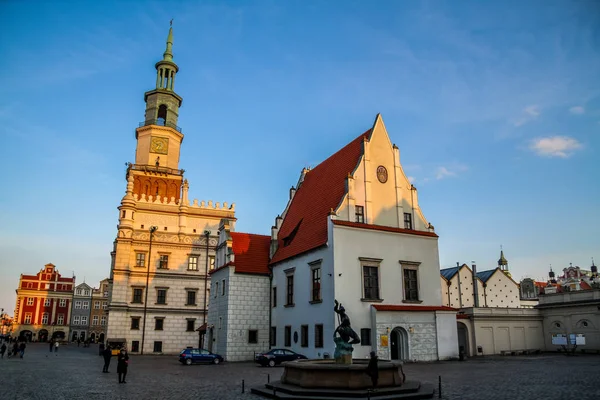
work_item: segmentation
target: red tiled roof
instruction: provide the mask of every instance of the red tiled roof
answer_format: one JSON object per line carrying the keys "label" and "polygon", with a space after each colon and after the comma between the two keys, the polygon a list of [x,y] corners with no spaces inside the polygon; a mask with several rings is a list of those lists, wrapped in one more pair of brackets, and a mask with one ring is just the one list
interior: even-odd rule
{"label": "red tiled roof", "polygon": [[534,283],[536,287],[543,288],[547,287],[548,283],[546,282],[535,281]]}
{"label": "red tiled roof", "polygon": [[[369,137],[372,129],[369,129],[337,152],[305,174],[304,180],[295,194],[288,209],[278,234],[278,248],[271,262],[273,264],[298,255],[321,246],[327,242],[327,217],[331,209],[336,209],[346,192],[346,179],[349,173],[353,172],[363,154],[363,140]],[[289,236],[296,230],[293,240],[286,246],[283,245],[283,239]]]}
{"label": "red tiled roof", "polygon": [[373,307],[378,311],[455,311],[455,312],[459,310],[451,307],[443,306],[423,306],[401,305],[394,305],[378,304],[374,304]]}
{"label": "red tiled roof", "polygon": [[580,284],[580,288],[583,290],[589,290],[593,288],[586,282],[587,281],[582,280],[581,280]]}
{"label": "red tiled roof", "polygon": [[339,220],[333,220],[334,225],[338,225],[352,227],[365,229],[376,230],[391,232],[407,234],[434,237],[438,237],[437,233],[425,231],[421,231],[399,228],[377,225],[361,223]]}
{"label": "red tiled roof", "polygon": [[[253,234],[236,232],[230,232],[233,243],[232,249],[234,254],[234,261],[221,266],[219,269],[229,266],[234,266],[236,272],[244,273],[263,274],[267,274],[270,272],[268,267],[269,261],[271,236]],[[211,274],[215,272],[217,270],[212,270]]]}

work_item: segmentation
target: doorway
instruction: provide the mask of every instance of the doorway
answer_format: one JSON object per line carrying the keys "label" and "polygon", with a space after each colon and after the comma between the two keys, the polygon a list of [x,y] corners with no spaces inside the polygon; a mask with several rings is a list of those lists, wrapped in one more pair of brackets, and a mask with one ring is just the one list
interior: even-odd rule
{"label": "doorway", "polygon": [[400,361],[409,359],[408,334],[404,328],[398,327],[392,330],[391,335],[391,359],[394,360],[400,360]]}
{"label": "doorway", "polygon": [[45,329],[43,329],[38,332],[38,340],[41,342],[46,342],[48,339],[48,331]]}
{"label": "doorway", "polygon": [[459,354],[462,353],[467,357],[470,357],[470,351],[468,339],[468,331],[466,325],[460,322],[457,322],[457,330],[458,338]]}

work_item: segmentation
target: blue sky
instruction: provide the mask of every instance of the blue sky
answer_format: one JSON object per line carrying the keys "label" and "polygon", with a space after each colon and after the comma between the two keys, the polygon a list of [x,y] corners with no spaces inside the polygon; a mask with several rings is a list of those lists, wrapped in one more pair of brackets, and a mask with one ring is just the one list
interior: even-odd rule
{"label": "blue sky", "polygon": [[514,277],[545,277],[550,263],[558,271],[572,263],[588,268],[594,255],[600,260],[599,166],[600,126],[600,5],[595,1],[419,2],[378,1],[134,2],[7,2],[1,4],[2,94],[0,98],[0,136],[4,150],[0,165],[4,172],[0,197],[0,306],[12,312],[19,273],[35,273],[50,261],[64,274],[93,285],[109,274],[111,246],[116,234],[117,208],[125,189],[125,162],[134,161],[134,129],[144,118],[143,93],[155,85],[154,63],[162,57],[170,18],[174,19],[174,59],[181,68],[174,85],[184,100],[179,119],[184,135],[180,166],[185,169],[192,199],[236,202],[239,231],[268,234],[303,166],[314,166],[369,127],[381,112],[392,140],[400,147],[402,164],[419,191],[421,207],[439,234],[441,268],[476,260],[479,270],[494,268],[502,244]]}

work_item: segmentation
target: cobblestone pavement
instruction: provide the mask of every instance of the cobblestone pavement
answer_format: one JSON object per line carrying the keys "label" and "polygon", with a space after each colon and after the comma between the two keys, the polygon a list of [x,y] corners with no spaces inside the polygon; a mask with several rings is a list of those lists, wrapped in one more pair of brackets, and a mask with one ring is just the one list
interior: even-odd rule
{"label": "cobblestone pavement", "polygon": [[[110,374],[101,374],[103,361],[99,355],[97,346],[86,348],[69,345],[60,347],[58,353],[50,353],[46,344],[29,344],[23,360],[16,358],[0,360],[0,399],[181,399],[234,399],[257,400],[256,396],[249,393],[249,387],[266,383],[268,373],[272,381],[279,379],[283,368],[262,368],[250,363],[226,363],[219,365],[204,365],[184,366],[179,363],[176,356],[132,356],[126,384],[118,384],[115,359],[111,362]],[[583,400],[600,398],[600,386],[596,383],[600,356],[584,355],[569,357],[552,353],[533,356],[479,358],[461,362],[446,362],[415,364],[405,364],[404,369],[408,378],[438,384],[438,375],[442,377],[442,398],[449,400],[490,399],[538,399]],[[245,380],[246,392],[242,394],[242,380]]]}

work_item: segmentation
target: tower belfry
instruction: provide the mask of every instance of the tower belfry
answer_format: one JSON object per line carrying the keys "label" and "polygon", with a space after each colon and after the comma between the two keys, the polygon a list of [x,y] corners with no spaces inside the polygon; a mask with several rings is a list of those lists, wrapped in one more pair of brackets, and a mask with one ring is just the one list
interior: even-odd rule
{"label": "tower belfry", "polygon": [[509,276],[510,276],[510,273],[508,267],[508,262],[504,255],[503,250],[501,245],[501,252],[500,257],[498,261],[498,266],[503,272]]}

